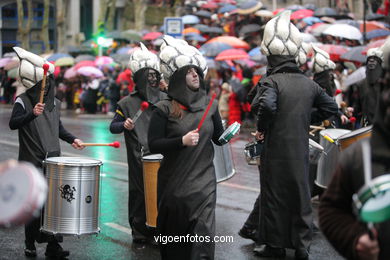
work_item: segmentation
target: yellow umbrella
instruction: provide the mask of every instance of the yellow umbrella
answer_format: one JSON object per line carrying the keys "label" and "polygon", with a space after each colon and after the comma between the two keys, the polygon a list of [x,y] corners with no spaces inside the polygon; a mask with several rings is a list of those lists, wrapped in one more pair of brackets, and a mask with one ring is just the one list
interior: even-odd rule
{"label": "yellow umbrella", "polygon": [[69,57],[62,57],[64,58],[60,58],[55,61],[54,65],[57,66],[61,67],[62,66],[73,66],[75,62],[74,59],[75,58]]}

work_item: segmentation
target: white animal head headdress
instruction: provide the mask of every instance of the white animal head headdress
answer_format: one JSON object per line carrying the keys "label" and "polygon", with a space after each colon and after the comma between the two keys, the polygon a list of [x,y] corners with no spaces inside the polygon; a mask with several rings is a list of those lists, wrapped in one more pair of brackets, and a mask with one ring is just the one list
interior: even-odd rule
{"label": "white animal head headdress", "polygon": [[54,72],[54,65],[50,63],[45,59],[33,53],[27,51],[19,47],[13,47],[13,48],[17,55],[20,60],[20,64],[18,70],[19,78],[24,87],[28,89],[32,87],[42,80],[44,71],[42,67],[45,63],[49,65],[49,69],[46,75],[48,75]]}
{"label": "white animal head headdress", "polygon": [[303,42],[299,48],[298,55],[296,57],[296,61],[298,65],[299,66],[300,66],[304,65],[307,61],[307,56],[311,50],[311,45],[307,43]]}
{"label": "white animal head headdress", "polygon": [[163,38],[165,42],[161,45],[160,50],[159,59],[160,57],[160,67],[165,79],[169,80],[169,79],[176,70],[187,65],[195,65],[199,67],[203,72],[205,77],[207,71],[207,64],[205,59],[201,53],[195,47],[191,46],[185,41],[180,39],[176,39],[170,36],[166,35]]}
{"label": "white animal head headdress", "polygon": [[313,58],[313,71],[314,73],[318,73],[329,69],[333,70],[336,66],[334,62],[330,60],[330,58],[329,54],[325,51],[319,48],[312,44],[312,47],[314,51]]}
{"label": "white animal head headdress", "polygon": [[133,52],[130,57],[128,65],[129,69],[133,72],[133,75],[139,70],[143,68],[152,68],[158,71],[160,71],[159,65],[159,61],[158,56],[148,50],[143,43],[139,43],[141,48]]}
{"label": "white animal head headdress", "polygon": [[263,40],[261,44],[261,48],[262,52],[268,56],[271,55],[288,55],[297,56],[298,51],[302,41],[299,30],[290,22],[291,11],[285,11],[279,15],[280,16],[275,17],[268,22],[265,27],[264,33]]}

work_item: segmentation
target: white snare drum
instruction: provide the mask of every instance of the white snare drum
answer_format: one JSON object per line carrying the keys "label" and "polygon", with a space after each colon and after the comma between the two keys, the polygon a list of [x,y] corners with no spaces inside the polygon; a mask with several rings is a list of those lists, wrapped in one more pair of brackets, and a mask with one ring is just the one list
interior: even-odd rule
{"label": "white snare drum", "polygon": [[309,138],[309,160],[311,164],[317,164],[319,159],[324,152],[324,148],[316,142],[313,140]]}
{"label": "white snare drum", "polygon": [[40,215],[40,211],[46,199],[47,193],[47,186],[46,181],[41,173],[31,163],[23,162],[12,166],[0,174],[0,226],[5,227],[10,227],[26,223],[33,217],[37,217]]}
{"label": "white snare drum", "polygon": [[235,122],[229,126],[223,133],[220,137],[218,141],[222,144],[226,144],[227,143],[233,138],[235,134],[237,134],[240,129],[240,123],[236,122]]}
{"label": "white snare drum", "polygon": [[74,235],[95,234],[100,231],[98,220],[99,214],[100,168],[103,162],[94,159],[75,157],[51,157],[44,161],[46,176],[49,186],[49,192],[45,207],[43,219],[44,223],[41,229],[42,231],[53,234]]}
{"label": "white snare drum", "polygon": [[218,146],[213,143],[214,149],[214,155],[213,162],[215,170],[217,182],[221,182],[231,178],[235,173],[235,172],[232,155],[231,150],[231,148],[229,144],[221,146]]}
{"label": "white snare drum", "polygon": [[374,179],[372,179],[369,183],[364,185],[358,192],[359,193],[353,195],[354,208],[357,214],[363,222],[367,222],[378,223],[386,221],[390,219],[390,173],[385,175],[379,176]]}

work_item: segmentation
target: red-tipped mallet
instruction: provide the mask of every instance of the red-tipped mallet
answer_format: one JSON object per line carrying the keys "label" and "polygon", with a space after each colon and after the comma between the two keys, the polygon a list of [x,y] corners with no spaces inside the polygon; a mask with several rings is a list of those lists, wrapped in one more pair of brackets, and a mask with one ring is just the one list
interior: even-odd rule
{"label": "red-tipped mallet", "polygon": [[342,94],[342,90],[338,89],[335,91],[334,97],[335,96],[336,96],[340,94],[341,92]]}
{"label": "red-tipped mallet", "polygon": [[202,125],[211,107],[213,102],[216,97],[216,93],[215,92],[212,96],[210,101],[204,113],[200,122],[199,123],[197,128],[198,132],[199,132]]}
{"label": "red-tipped mallet", "polygon": [[112,143],[83,143],[80,145],[87,146],[110,146],[115,148],[119,148],[120,146],[120,142],[116,141]]}
{"label": "red-tipped mallet", "polygon": [[49,65],[45,63],[43,66],[43,79],[42,79],[40,95],[39,103],[43,103],[44,94],[45,90],[46,80],[47,72],[49,69]]}
{"label": "red-tipped mallet", "polygon": [[137,111],[132,120],[133,122],[134,123],[135,123],[142,113],[144,111],[149,107],[149,103],[145,101],[144,100],[141,104],[141,106],[139,110]]}

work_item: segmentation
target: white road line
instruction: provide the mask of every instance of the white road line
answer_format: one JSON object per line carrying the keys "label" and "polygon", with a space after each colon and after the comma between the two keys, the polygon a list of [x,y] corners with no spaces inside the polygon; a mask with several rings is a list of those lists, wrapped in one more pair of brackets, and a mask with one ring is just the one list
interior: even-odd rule
{"label": "white road line", "polygon": [[122,226],[118,224],[109,222],[110,223],[104,223],[104,225],[106,225],[112,228],[128,234],[131,235],[132,235],[132,230],[130,228]]}
{"label": "white road line", "polygon": [[224,182],[222,182],[217,185],[220,185],[227,186],[232,188],[244,190],[258,192],[259,194],[260,190],[260,189],[244,186],[236,184]]}

